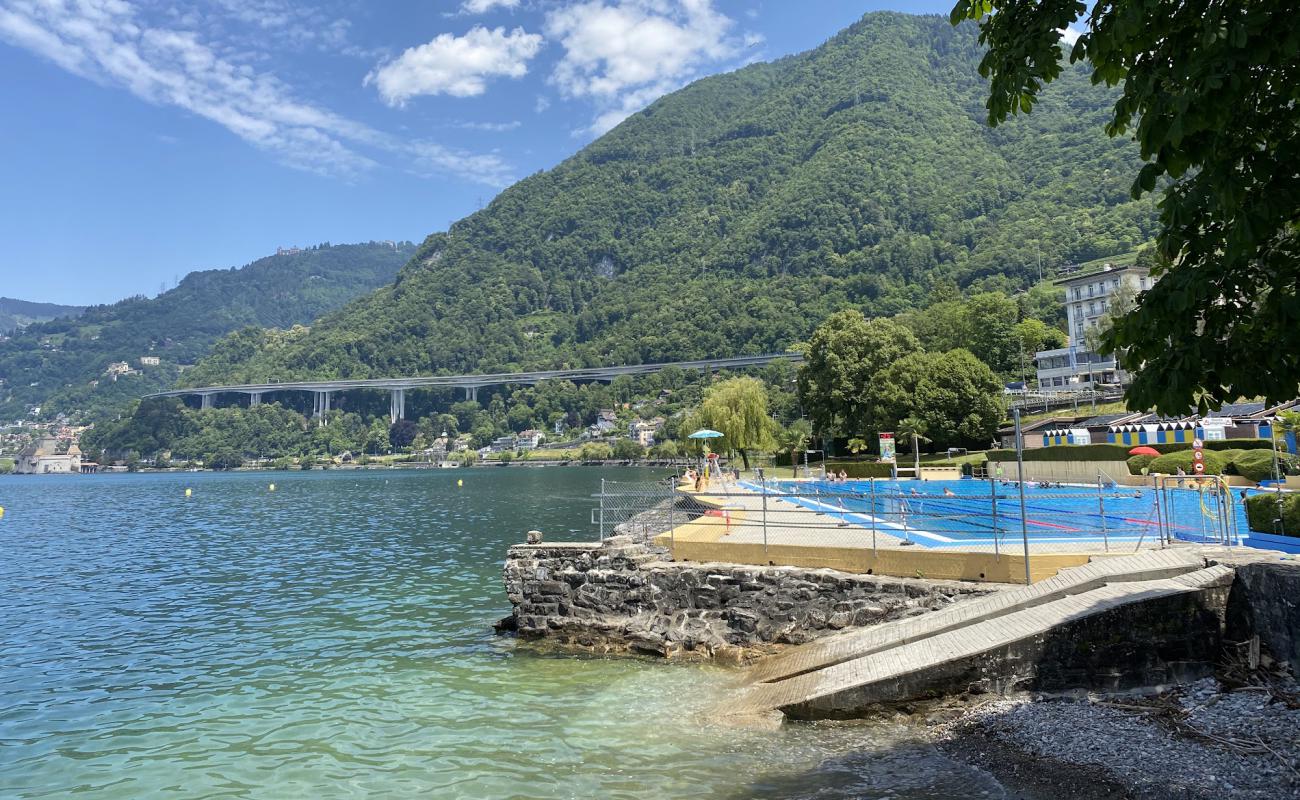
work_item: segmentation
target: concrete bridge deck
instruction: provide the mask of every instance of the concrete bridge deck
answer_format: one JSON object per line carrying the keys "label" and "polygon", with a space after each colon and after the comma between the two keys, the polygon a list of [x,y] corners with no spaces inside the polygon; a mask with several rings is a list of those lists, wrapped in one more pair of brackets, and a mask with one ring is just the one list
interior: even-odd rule
{"label": "concrete bridge deck", "polygon": [[549,380],[596,381],[611,381],[620,376],[633,376],[657,373],[671,367],[685,370],[710,372],[725,369],[738,369],[766,365],[775,361],[803,362],[803,354],[795,352],[785,352],[671,362],[582,368],[474,374],[274,382],[254,384],[239,384],[181,388],[150,394],[143,397],[200,397],[204,408],[212,407],[214,396],[222,394],[247,394],[252,405],[260,404],[263,394],[282,391],[315,392],[315,416],[322,417],[330,410],[330,395],[336,392],[364,389],[385,390],[392,392],[391,416],[394,421],[404,417],[405,391],[422,388],[459,388],[464,390],[467,399],[477,399],[477,390],[484,387],[509,384],[530,385]]}
{"label": "concrete bridge deck", "polygon": [[[1057,577],[1023,588],[1002,592],[918,617],[822,639],[760,662],[744,675],[742,693],[717,712],[721,715],[742,717],[779,711],[796,719],[856,716],[874,706],[948,693],[975,685],[1018,685],[1034,681],[1040,668],[1036,661],[1045,651],[1086,652],[1094,643],[1070,640],[1072,626],[1107,613],[1171,599],[1177,603],[1194,603],[1198,592],[1223,589],[1233,576],[1232,566],[1207,566],[1200,552],[1177,549],[1098,559],[1087,565],[1062,571]],[[1196,638],[1192,619],[1162,619],[1153,624],[1188,628],[1168,635],[1190,639],[1168,649],[1188,648],[1190,664],[1218,647]],[[1149,658],[1158,646],[1126,641],[1138,625],[1113,631],[1117,641],[1099,646]],[[1132,678],[1118,673],[1112,678],[1121,683]]]}

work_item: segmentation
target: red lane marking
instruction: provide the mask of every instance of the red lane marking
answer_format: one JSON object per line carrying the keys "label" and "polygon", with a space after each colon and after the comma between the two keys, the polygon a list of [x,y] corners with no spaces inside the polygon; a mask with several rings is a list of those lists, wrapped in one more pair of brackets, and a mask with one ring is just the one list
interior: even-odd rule
{"label": "red lane marking", "polygon": [[1037,526],[1078,532],[1080,529],[1064,525],[1031,520],[1026,519],[1027,524]]}

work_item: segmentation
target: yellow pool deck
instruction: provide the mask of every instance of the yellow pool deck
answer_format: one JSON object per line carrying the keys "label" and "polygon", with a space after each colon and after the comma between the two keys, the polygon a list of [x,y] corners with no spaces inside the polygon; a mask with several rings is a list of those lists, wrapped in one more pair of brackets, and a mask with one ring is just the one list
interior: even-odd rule
{"label": "yellow pool deck", "polygon": [[[1025,584],[1024,548],[1020,536],[1010,531],[999,546],[984,542],[938,549],[905,543],[904,532],[896,525],[879,524],[874,532],[859,522],[846,520],[854,515],[815,511],[770,495],[765,498],[731,483],[715,485],[700,492],[682,490],[711,511],[654,538],[657,545],[669,548],[675,560],[828,568],[849,572],[907,577]],[[1100,538],[1095,542],[1030,542],[1030,582],[1054,577],[1061,569],[1082,565],[1097,557],[1128,555],[1161,546],[1154,538],[1139,544],[1132,541],[1103,542]]]}

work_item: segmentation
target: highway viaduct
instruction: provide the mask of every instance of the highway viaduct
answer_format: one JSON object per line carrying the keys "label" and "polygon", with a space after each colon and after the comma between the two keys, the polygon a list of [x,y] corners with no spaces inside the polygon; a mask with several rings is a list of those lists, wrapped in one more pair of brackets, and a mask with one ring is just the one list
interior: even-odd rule
{"label": "highway viaduct", "polygon": [[247,394],[250,406],[261,404],[264,393],[298,391],[313,393],[313,416],[324,425],[335,392],[366,389],[388,391],[390,395],[390,420],[394,422],[405,417],[405,395],[408,390],[426,388],[461,388],[467,399],[477,400],[478,388],[500,385],[532,385],[549,380],[609,382],[622,375],[635,376],[655,373],[670,367],[705,372],[761,366],[777,361],[803,362],[803,354],[793,352],[648,364],[523,372],[341,380],[303,381],[182,388],[151,394],[144,397],[200,397],[201,408],[213,408],[218,394]]}

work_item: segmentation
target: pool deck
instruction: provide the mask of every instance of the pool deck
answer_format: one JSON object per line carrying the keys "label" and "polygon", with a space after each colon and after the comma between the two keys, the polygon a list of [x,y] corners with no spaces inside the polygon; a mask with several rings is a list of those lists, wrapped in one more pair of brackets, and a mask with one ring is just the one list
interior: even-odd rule
{"label": "pool deck", "polygon": [[[718,483],[699,493],[690,492],[693,499],[709,509],[705,514],[656,537],[656,544],[671,548],[674,559],[831,568],[850,572],[1015,583],[1025,583],[1025,545],[1018,527],[1002,531],[1001,537],[963,538],[903,525],[893,517],[887,519],[837,508],[833,497],[789,499],[755,492],[743,482]],[[1119,556],[1162,547],[1156,536],[1139,536],[1127,531],[1112,537],[1084,535],[1034,539],[1031,533],[1028,547],[1031,582],[1050,578],[1063,568],[1081,565],[1098,556]]]}

